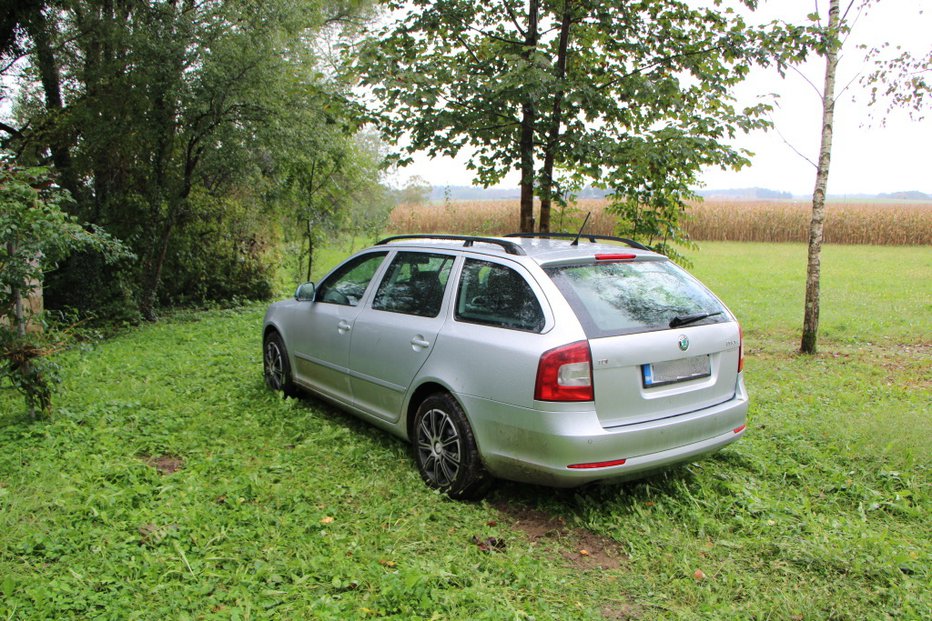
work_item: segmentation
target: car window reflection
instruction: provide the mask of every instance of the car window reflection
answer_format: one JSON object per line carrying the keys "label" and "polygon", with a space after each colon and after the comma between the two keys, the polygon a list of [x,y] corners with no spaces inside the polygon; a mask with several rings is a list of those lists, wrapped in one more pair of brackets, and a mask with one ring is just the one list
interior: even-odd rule
{"label": "car window reflection", "polygon": [[372,279],[385,257],[385,253],[373,253],[364,255],[346,264],[323,281],[317,289],[316,300],[319,302],[350,306],[357,306],[362,298],[369,283]]}
{"label": "car window reflection", "polygon": [[516,271],[506,266],[490,262],[468,259],[465,264],[458,291],[456,320],[524,331],[540,332],[543,328],[545,321],[541,306],[534,293],[524,278]]}
{"label": "car window reflection", "polygon": [[453,256],[425,253],[401,252],[394,259],[388,269],[377,291],[372,305],[373,309],[427,317],[435,317],[439,314],[445,288],[454,260]]}

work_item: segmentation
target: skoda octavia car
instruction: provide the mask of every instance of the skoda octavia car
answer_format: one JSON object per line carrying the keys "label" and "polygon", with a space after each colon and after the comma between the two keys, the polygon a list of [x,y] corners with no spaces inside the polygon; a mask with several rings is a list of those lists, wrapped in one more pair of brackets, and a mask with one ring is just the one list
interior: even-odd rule
{"label": "skoda octavia car", "polygon": [[481,495],[494,477],[559,487],[628,479],[719,450],[744,434],[748,400],[743,380],[742,334],[734,315],[709,290],[667,258],[627,239],[552,234],[492,237],[410,235],[391,237],[351,257],[318,282],[300,285],[293,299],[271,304],[263,323],[264,372],[268,387],[292,395],[302,388],[410,442],[420,474],[427,484],[459,499]]}

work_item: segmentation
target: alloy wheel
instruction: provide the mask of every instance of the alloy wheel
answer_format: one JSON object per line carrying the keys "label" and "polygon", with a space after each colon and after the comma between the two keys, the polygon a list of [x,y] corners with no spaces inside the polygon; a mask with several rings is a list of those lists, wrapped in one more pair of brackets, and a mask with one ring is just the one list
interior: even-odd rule
{"label": "alloy wheel", "polygon": [[265,352],[265,371],[266,381],[269,387],[274,390],[282,390],[285,381],[284,372],[284,365],[282,352],[275,340],[270,340],[266,343]]}
{"label": "alloy wheel", "polygon": [[423,472],[431,479],[432,483],[442,489],[449,487],[455,482],[461,466],[462,458],[462,448],[460,436],[454,423],[445,411],[438,409],[431,409],[423,415],[417,430],[417,448],[419,460],[423,466]]}

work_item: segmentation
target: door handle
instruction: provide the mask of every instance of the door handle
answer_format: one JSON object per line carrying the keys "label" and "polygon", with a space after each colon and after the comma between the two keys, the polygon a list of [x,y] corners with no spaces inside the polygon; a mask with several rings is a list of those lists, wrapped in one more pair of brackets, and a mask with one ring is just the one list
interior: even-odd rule
{"label": "door handle", "polygon": [[342,319],[338,324],[338,331],[340,334],[344,334],[350,331],[352,327],[350,323]]}
{"label": "door handle", "polygon": [[419,335],[414,337],[410,342],[415,349],[420,348],[426,348],[430,346],[430,342],[425,339]]}

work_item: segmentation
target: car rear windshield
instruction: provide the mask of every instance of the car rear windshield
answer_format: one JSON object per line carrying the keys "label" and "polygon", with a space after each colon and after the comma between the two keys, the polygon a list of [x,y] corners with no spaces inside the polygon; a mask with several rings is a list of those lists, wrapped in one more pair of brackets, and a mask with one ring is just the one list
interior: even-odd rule
{"label": "car rear windshield", "polygon": [[681,326],[706,324],[730,321],[731,317],[723,306],[705,287],[679,267],[668,261],[645,261],[603,262],[592,264],[553,267],[546,270],[575,311],[589,338],[661,330]]}

